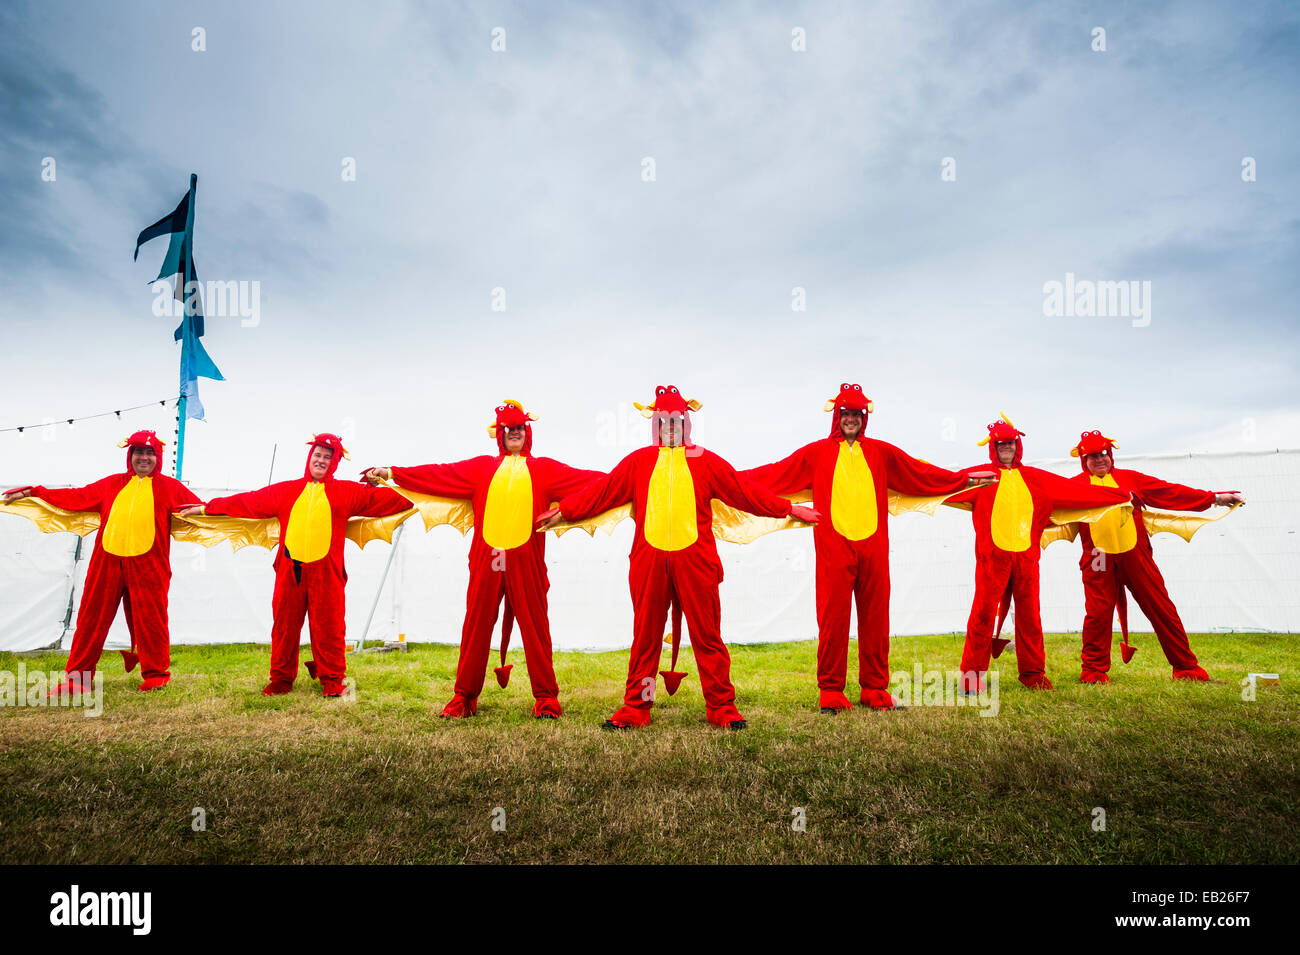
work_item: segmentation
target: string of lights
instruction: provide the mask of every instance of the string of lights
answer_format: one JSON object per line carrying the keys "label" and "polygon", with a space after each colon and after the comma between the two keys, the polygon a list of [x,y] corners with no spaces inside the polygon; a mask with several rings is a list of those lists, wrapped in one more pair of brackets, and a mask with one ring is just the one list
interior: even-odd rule
{"label": "string of lights", "polygon": [[71,426],[78,422],[115,415],[119,419],[123,413],[152,407],[156,405],[165,407],[169,404],[175,404],[179,402],[179,397],[163,399],[145,404],[89,415],[65,418],[50,419],[38,424],[11,427],[0,429],[0,433],[9,432],[23,433],[27,431],[64,424]]}

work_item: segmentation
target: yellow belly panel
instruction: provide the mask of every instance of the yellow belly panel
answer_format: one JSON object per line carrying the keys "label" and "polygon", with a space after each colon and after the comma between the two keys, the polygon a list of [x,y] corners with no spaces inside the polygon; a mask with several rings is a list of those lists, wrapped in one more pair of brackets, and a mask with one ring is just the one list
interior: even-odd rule
{"label": "yellow belly panel", "polygon": [[[1105,553],[1114,554],[1125,553],[1135,547],[1137,538],[1135,525],[1129,512],[1118,508],[1109,512],[1099,520],[1089,525],[1090,533],[1095,547]],[[1090,484],[1095,485],[1119,488],[1111,473],[1103,478],[1090,476]]]}
{"label": "yellow belly panel", "polygon": [[325,557],[329,551],[332,533],[332,513],[324,485],[318,482],[309,481],[292,507],[284,537],[284,545],[291,558],[302,563],[310,563]]}
{"label": "yellow belly panel", "polygon": [[878,525],[878,505],[873,474],[861,450],[841,440],[834,473],[831,496],[831,519],[833,528],[849,541],[866,540],[876,532]]}
{"label": "yellow belly panel", "polygon": [[501,462],[490,483],[485,505],[483,535],[485,542],[494,549],[507,550],[521,546],[529,540],[533,530],[534,505],[530,471],[525,456],[509,455]]}
{"label": "yellow belly panel", "polygon": [[152,548],[155,537],[155,520],[152,478],[132,476],[118,493],[111,506],[107,523],[103,533],[103,547],[106,552],[115,556],[130,557],[142,555]]}
{"label": "yellow belly panel", "polygon": [[682,550],[696,542],[698,534],[694,484],[685,456],[685,449],[680,447],[671,448],[661,447],[649,484],[644,530],[645,538],[650,545],[664,551]]}
{"label": "yellow belly panel", "polygon": [[994,544],[1001,549],[1012,552],[1022,552],[1030,547],[1033,510],[1033,499],[1018,469],[1002,470],[997,486],[991,517],[991,530]]}

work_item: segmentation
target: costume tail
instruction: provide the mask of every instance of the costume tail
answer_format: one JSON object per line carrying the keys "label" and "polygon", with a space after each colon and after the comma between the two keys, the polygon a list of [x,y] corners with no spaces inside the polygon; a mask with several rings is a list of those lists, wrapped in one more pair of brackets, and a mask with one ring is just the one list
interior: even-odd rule
{"label": "costume tail", "polygon": [[512,665],[506,663],[506,657],[514,622],[513,610],[508,595],[504,602],[504,610],[502,630],[502,639],[500,651],[501,665],[495,668],[494,672],[498,683],[501,688],[506,688],[508,684]]}
{"label": "costume tail", "polygon": [[1120,648],[1122,661],[1127,664],[1138,650],[1129,643],[1127,613],[1127,600],[1124,586],[1120,584],[1118,588],[1116,607],[1121,629],[1122,637]]}
{"label": "costume tail", "polygon": [[1010,610],[1013,590],[1014,578],[1009,578],[1006,587],[999,604],[997,625],[994,637],[992,641],[992,657],[997,659],[1010,643],[1010,639],[1000,637],[1003,626]]}
{"label": "costume tail", "polygon": [[682,628],[682,614],[679,599],[674,589],[670,596],[671,633],[669,635],[671,642],[671,658],[670,669],[666,671],[661,670],[660,675],[664,678],[665,687],[669,695],[674,695],[686,673],[676,671]]}

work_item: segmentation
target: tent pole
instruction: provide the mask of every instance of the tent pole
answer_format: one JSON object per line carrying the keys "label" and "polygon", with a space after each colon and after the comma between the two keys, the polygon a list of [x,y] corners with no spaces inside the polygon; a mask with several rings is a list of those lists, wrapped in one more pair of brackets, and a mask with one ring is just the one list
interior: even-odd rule
{"label": "tent pole", "polygon": [[61,648],[70,627],[73,613],[76,588],[76,568],[79,561],[82,548],[83,540],[82,536],[77,536],[75,543],[71,573],[71,581],[62,632],[57,645]]}
{"label": "tent pole", "polygon": [[393,537],[384,569],[367,617],[366,623],[354,649],[357,651],[361,650],[370,627],[396,552],[405,523],[397,527]]}

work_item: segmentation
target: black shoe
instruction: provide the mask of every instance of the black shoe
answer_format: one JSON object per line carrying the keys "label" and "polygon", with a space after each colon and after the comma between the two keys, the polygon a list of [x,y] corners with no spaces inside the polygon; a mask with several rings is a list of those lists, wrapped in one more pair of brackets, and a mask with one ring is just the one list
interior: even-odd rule
{"label": "black shoe", "polygon": [[746,720],[742,720],[730,721],[726,727],[730,730],[746,730],[748,725]]}
{"label": "black shoe", "polygon": [[836,715],[841,711],[836,708],[832,707],[820,707],[820,714]]}
{"label": "black shoe", "polygon": [[602,729],[607,730],[623,731],[631,729],[631,725],[621,725],[614,723],[611,719],[606,719],[602,725]]}
{"label": "black shoe", "polygon": [[535,717],[537,719],[553,720],[557,720],[560,718],[554,714],[546,713],[542,713]]}

